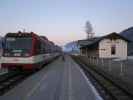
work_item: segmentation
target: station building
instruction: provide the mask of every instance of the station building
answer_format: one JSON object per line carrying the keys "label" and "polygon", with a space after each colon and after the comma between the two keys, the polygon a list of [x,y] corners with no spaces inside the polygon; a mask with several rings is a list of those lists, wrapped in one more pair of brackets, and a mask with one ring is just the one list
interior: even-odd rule
{"label": "station building", "polygon": [[107,58],[112,58],[127,59],[127,47],[129,40],[122,36],[114,32],[115,33],[111,33],[105,36],[92,38],[84,40],[80,40],[79,39],[78,44],[80,48],[80,54],[83,55],[92,57]]}

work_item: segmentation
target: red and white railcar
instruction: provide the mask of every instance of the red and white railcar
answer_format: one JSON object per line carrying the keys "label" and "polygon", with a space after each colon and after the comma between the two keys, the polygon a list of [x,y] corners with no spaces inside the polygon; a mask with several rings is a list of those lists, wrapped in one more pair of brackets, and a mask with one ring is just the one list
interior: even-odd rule
{"label": "red and white railcar", "polygon": [[[4,68],[8,68],[10,70],[15,69],[30,70],[39,69],[42,65],[46,63],[52,59],[53,59],[53,55],[52,55],[47,51],[46,53],[46,42],[37,35],[36,34],[32,32],[30,33],[25,33],[19,32],[17,33],[10,33],[6,34],[5,39],[5,45],[2,58],[2,67]],[[55,55],[54,56],[55,58]]]}

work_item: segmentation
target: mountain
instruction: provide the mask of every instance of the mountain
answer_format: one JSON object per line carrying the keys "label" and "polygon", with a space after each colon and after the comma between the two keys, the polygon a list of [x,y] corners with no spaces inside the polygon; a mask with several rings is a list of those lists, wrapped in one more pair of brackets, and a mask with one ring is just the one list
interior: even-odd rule
{"label": "mountain", "polygon": [[131,27],[127,29],[119,33],[126,38],[131,41],[128,45],[128,55],[133,55],[133,27]]}
{"label": "mountain", "polygon": [[131,41],[133,41],[133,27],[131,27],[119,33],[121,34],[121,35],[125,37]]}
{"label": "mountain", "polygon": [[72,41],[74,42],[70,42],[65,45],[64,50],[66,52],[68,52],[74,54],[78,54],[80,52],[78,46],[77,45],[77,41]]}
{"label": "mountain", "polygon": [[0,35],[0,49],[2,49],[2,45],[3,39]]}

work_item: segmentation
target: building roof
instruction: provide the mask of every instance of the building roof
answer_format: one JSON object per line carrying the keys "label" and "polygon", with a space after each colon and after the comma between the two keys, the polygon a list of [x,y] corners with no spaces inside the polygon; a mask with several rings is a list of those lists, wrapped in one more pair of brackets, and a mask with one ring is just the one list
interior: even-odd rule
{"label": "building roof", "polygon": [[99,39],[99,37],[97,37],[88,39],[83,40],[79,40],[78,43],[79,47],[80,45],[80,48],[85,46],[88,45],[92,44],[93,42]]}
{"label": "building roof", "polygon": [[[86,48],[86,47],[89,47],[89,48],[94,48],[98,46],[98,44],[101,40],[103,40],[103,39],[111,39],[112,40],[112,39],[121,39],[127,41],[127,42],[130,42],[129,40],[122,36],[114,32],[104,36],[101,37],[98,37],[98,38],[92,38],[92,39],[85,40],[85,41],[88,41],[88,42],[86,42],[86,44],[82,45],[82,40],[79,41],[80,48]],[[84,41],[84,40],[83,41]],[[80,42],[81,42],[81,43]],[[84,43],[84,42],[83,43]],[[80,44],[81,44],[81,45]]]}
{"label": "building roof", "polygon": [[102,39],[106,38],[111,39],[122,39],[128,42],[130,42],[130,40],[129,40],[123,36],[117,33],[113,32],[114,33],[111,33],[107,35],[102,37]]}

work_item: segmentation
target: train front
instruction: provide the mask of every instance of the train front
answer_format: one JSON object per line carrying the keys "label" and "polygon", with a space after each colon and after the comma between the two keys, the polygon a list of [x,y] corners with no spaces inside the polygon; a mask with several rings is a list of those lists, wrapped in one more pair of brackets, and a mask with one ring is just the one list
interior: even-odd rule
{"label": "train front", "polygon": [[33,43],[32,34],[28,33],[8,33],[5,37],[5,43],[3,52],[2,61],[2,68],[6,68],[10,70],[31,70],[32,68],[33,63],[32,50]]}

